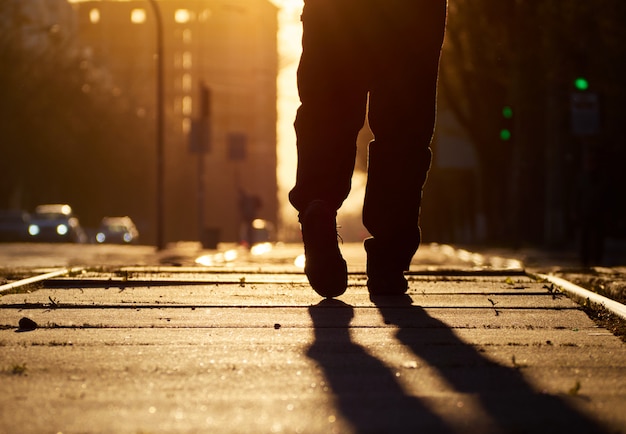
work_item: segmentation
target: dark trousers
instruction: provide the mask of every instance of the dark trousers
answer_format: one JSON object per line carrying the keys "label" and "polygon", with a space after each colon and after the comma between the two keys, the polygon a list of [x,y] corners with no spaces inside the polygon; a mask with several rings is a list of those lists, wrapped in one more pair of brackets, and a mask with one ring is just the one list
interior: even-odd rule
{"label": "dark trousers", "polygon": [[419,215],[422,190],[431,161],[430,142],[433,134],[438,66],[446,19],[446,0],[305,0],[303,15],[303,50],[298,70],[298,87],[301,103],[295,120],[298,160],[296,184],[288,196],[296,210],[303,211],[311,201],[321,199],[338,210],[349,193],[356,154],[356,138],[364,123],[366,114],[375,139],[369,144],[368,177],[363,212],[364,225],[375,239],[397,243],[401,241],[410,257],[419,245]]}

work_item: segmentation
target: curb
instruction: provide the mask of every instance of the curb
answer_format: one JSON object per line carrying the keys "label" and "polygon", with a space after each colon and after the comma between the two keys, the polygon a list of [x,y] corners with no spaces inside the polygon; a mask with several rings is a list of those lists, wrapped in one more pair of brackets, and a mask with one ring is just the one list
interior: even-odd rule
{"label": "curb", "polygon": [[546,280],[558,286],[571,297],[581,303],[588,301],[602,306],[614,314],[626,320],[626,307],[620,303],[576,285],[564,279],[552,275],[536,274],[537,278]]}

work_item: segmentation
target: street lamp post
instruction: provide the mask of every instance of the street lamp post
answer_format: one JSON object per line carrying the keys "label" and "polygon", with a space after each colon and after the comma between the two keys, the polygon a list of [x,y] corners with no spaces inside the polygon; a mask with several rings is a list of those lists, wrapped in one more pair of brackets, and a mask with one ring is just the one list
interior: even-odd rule
{"label": "street lamp post", "polygon": [[165,247],[164,232],[164,107],[163,74],[164,70],[163,41],[163,22],[159,7],[156,0],[148,0],[153,10],[155,18],[156,36],[156,53],[157,57],[156,62],[156,245],[158,250],[163,250]]}

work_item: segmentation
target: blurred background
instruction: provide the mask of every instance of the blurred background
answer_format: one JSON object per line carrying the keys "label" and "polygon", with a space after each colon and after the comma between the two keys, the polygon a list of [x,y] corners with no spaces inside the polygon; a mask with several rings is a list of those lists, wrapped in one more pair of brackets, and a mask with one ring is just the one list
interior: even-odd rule
{"label": "blurred background", "polygon": [[[299,241],[298,219],[285,198],[295,176],[295,137],[291,128],[298,103],[295,78],[300,46],[300,0],[3,0],[0,4],[0,209],[27,221],[41,204],[68,204],[90,241],[95,239],[107,217],[131,217],[142,243],[156,245],[183,240],[198,240],[209,248],[220,242],[253,243],[261,230],[263,239]],[[626,239],[625,203],[626,175],[621,166],[626,159],[625,100],[626,1],[620,0],[449,0],[449,19],[441,66],[438,121],[433,146],[435,157],[424,196],[422,226],[425,242],[569,249]],[[360,223],[367,141],[372,138],[366,124],[359,138],[354,190],[338,216],[343,239],[357,242],[368,235]]]}

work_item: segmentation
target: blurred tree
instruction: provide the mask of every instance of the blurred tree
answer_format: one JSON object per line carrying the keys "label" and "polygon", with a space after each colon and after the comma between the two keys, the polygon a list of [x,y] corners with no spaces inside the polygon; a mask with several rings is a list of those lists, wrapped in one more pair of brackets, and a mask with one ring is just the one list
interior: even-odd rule
{"label": "blurred tree", "polygon": [[105,70],[94,65],[76,43],[68,29],[59,24],[47,25],[32,22],[23,12],[19,2],[0,2],[0,44],[0,95],[0,146],[2,153],[0,172],[0,208],[18,208],[31,209],[39,203],[68,202],[76,209],[86,224],[95,226],[102,216],[114,214],[129,214],[138,220],[149,220],[154,194],[152,185],[154,164],[151,135],[152,127],[147,124],[148,120],[137,115],[133,105],[111,82]]}
{"label": "blurred tree", "polygon": [[[590,81],[590,90],[602,94],[604,120],[602,132],[595,137],[585,138],[585,143],[611,143],[615,149],[623,149],[624,134],[619,132],[618,105],[623,101],[625,88],[621,78],[624,72],[624,53],[626,2],[619,0],[599,0],[592,2],[552,0],[450,0],[448,26],[440,77],[441,104],[452,110],[473,143],[479,158],[483,205],[489,240],[534,243],[567,238],[567,197],[571,195],[580,167],[581,138],[573,137],[569,128],[569,98],[575,77],[582,74]],[[512,140],[504,142],[499,139],[501,116],[503,106],[511,106],[514,114]]]}
{"label": "blurred tree", "polygon": [[514,60],[512,53],[514,45],[515,5],[514,1],[466,0],[451,0],[449,4],[449,19],[440,72],[440,104],[452,110],[474,144],[479,158],[484,210],[490,238],[498,238],[506,231],[502,212],[511,166],[513,148],[510,143],[502,143],[500,139],[500,125],[502,107],[509,106],[517,112],[509,87]]}

